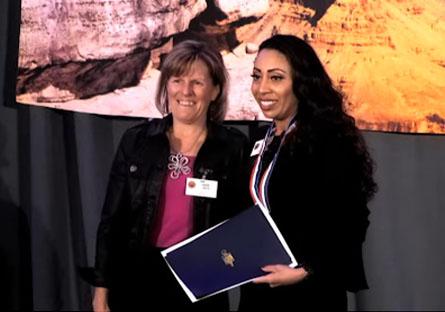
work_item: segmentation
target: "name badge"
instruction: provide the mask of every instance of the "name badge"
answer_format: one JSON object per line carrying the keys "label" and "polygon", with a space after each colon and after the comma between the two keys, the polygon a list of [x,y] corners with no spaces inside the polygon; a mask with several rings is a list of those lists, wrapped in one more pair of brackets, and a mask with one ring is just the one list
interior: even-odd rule
{"label": "name badge", "polygon": [[254,146],[250,155],[251,157],[254,156],[259,155],[263,147],[264,143],[265,140],[264,139],[257,141],[254,145]]}
{"label": "name badge", "polygon": [[212,180],[192,178],[187,178],[186,183],[186,190],[185,194],[191,196],[195,196],[211,198],[216,198],[217,196],[218,181]]}

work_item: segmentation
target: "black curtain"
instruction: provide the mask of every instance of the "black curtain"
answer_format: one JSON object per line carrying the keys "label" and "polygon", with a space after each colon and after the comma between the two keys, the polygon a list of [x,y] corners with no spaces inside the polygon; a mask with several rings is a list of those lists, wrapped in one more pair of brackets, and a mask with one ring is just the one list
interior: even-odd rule
{"label": "black curtain", "polygon": [[[91,310],[91,288],[79,279],[76,269],[76,265],[93,265],[95,236],[111,162],[121,135],[125,129],[141,121],[137,119],[107,117],[62,111],[16,104],[14,98],[14,86],[18,43],[19,1],[0,1],[0,91],[0,143],[0,308],[4,310]],[[365,137],[377,165],[376,175],[380,190],[371,206],[371,223],[365,247],[365,264],[371,289],[351,297],[350,309],[367,310],[445,310],[445,234],[445,136],[365,132]],[[238,127],[247,132],[255,128],[256,124],[238,123]]]}

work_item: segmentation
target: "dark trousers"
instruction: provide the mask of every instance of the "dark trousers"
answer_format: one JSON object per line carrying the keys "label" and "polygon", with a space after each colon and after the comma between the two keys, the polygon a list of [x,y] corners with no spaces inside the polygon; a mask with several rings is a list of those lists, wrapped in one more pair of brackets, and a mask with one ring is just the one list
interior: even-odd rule
{"label": "dark trousers", "polygon": [[347,311],[347,295],[345,290],[335,285],[329,285],[316,280],[312,276],[298,284],[288,286],[284,286],[272,288],[265,284],[248,284],[241,287],[241,297],[239,311],[310,311],[314,310],[321,311]]}
{"label": "dark trousers", "polygon": [[110,288],[109,299],[109,303],[111,311],[229,311],[229,306],[227,293],[219,294],[195,303],[191,302],[173,275],[160,253],[161,249],[157,248],[151,248],[143,252],[137,254],[129,255],[126,268],[118,272],[118,277]]}

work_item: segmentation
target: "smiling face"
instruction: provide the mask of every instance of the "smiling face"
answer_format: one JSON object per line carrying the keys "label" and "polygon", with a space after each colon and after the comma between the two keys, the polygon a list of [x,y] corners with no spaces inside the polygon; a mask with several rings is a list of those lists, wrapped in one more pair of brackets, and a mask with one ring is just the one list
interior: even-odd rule
{"label": "smiling face", "polygon": [[169,108],[175,121],[186,124],[196,124],[205,125],[207,118],[207,113],[210,103],[216,99],[219,93],[219,86],[214,85],[209,73],[209,71],[205,63],[199,59],[192,63],[188,71],[179,76],[171,76],[167,82],[167,93]]}
{"label": "smiling face", "polygon": [[298,101],[293,91],[292,87],[293,83],[291,66],[284,55],[276,50],[268,49],[263,49],[258,54],[255,60],[253,69],[251,90],[254,97],[259,105],[265,116],[274,120],[277,126],[277,130],[278,134],[287,127],[290,121],[297,111],[297,105]]}

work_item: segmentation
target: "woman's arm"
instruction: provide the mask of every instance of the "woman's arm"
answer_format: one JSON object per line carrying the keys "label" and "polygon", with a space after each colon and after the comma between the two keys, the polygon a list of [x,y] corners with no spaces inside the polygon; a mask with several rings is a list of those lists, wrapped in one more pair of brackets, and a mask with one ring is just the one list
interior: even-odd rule
{"label": "woman's arm", "polygon": [[124,146],[128,144],[128,136],[126,133],[121,141],[113,162],[111,170],[104,203],[101,215],[101,220],[97,231],[96,250],[95,273],[95,277],[94,286],[101,287],[107,287],[107,272],[109,269],[109,262],[112,255],[111,251],[116,242],[113,241],[113,234],[115,231],[116,221],[119,221],[119,217],[116,217],[124,199],[125,186],[127,178],[127,159]]}
{"label": "woman's arm", "polygon": [[103,287],[95,287],[94,291],[93,304],[93,308],[94,312],[110,312],[110,309],[108,305],[108,289]]}

